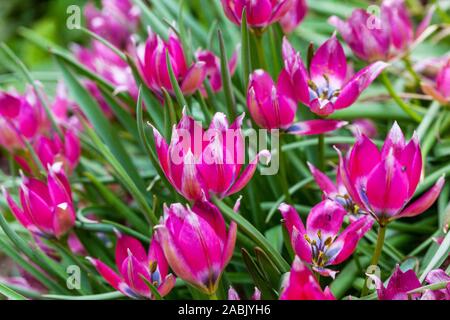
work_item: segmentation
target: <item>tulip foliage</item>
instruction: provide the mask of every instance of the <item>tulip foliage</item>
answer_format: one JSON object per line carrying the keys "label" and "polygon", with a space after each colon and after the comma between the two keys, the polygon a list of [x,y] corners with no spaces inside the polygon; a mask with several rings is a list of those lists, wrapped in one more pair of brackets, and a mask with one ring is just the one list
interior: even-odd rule
{"label": "tulip foliage", "polygon": [[10,299],[249,299],[310,300],[377,299],[450,300],[450,204],[450,187],[445,177],[450,171],[450,106],[449,5],[431,1],[415,1],[385,0],[375,9],[371,1],[243,0],[186,1],[172,0],[102,0],[100,5],[89,2],[83,9],[83,25],[72,31],[84,40],[64,48],[55,44],[34,30],[22,28],[21,35],[51,58],[46,66],[56,78],[47,84],[5,44],[0,45],[0,61],[11,74],[0,82],[0,263],[9,266],[0,272],[0,297]]}

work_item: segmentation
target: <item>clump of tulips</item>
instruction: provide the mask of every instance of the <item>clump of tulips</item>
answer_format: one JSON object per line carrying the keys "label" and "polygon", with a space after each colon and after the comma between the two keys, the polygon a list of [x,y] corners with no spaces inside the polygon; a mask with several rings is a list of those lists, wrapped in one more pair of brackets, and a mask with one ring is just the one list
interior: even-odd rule
{"label": "clump of tulips", "polygon": [[[12,70],[23,70],[28,83],[17,88],[0,85],[0,182],[4,201],[0,201],[0,263],[7,258],[15,267],[0,274],[0,298],[64,297],[122,299],[334,300],[345,299],[412,300],[450,300],[449,186],[445,177],[449,170],[450,116],[450,56],[438,55],[450,46],[442,21],[444,12],[434,16],[435,6],[420,4],[422,10],[413,11],[404,0],[384,0],[376,13],[367,1],[368,10],[356,7],[349,17],[326,16],[319,2],[309,8],[307,0],[233,0],[195,2],[173,0],[157,1],[148,8],[142,1],[110,0],[98,7],[89,2],[83,10],[86,25],[81,29],[86,41],[71,44],[66,52],[57,47],[50,49],[59,80],[54,90],[36,80],[12,50],[0,45],[1,53],[17,64]],[[75,265],[81,272],[79,282],[72,284],[64,272]],[[47,50],[47,46],[29,29],[27,39]]]}

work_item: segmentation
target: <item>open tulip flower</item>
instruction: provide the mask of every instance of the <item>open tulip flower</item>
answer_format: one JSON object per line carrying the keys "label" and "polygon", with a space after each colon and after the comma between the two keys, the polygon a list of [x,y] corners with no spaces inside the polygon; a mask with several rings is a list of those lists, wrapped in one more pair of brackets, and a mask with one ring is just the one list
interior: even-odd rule
{"label": "open tulip flower", "polygon": [[152,240],[147,253],[141,243],[133,237],[123,235],[119,235],[116,245],[115,256],[117,273],[99,259],[88,258],[105,280],[115,289],[132,298],[137,299],[143,298],[154,299],[155,297],[150,285],[157,290],[159,295],[163,297],[171,291],[175,284],[175,277],[168,273],[168,264],[161,247],[155,236]]}
{"label": "open tulip flower", "polygon": [[335,298],[328,287],[322,290],[317,280],[308,268],[301,260],[298,256],[296,256],[293,263],[289,276],[283,284],[282,292],[280,298],[282,300],[335,300]]}
{"label": "open tulip flower", "polygon": [[369,62],[373,62],[379,60],[387,61],[407,51],[415,40],[423,33],[430,23],[433,11],[429,11],[427,15],[415,31],[408,11],[403,0],[384,0],[381,7],[381,18],[371,14],[363,9],[358,9],[354,10],[351,16],[346,22],[335,16],[332,16],[329,21],[340,33],[355,55],[361,59]]}
{"label": "open tulip flower", "polygon": [[217,207],[209,203],[198,203],[192,209],[177,203],[164,208],[164,216],[160,225],[156,226],[156,233],[159,238],[166,257],[171,268],[177,276],[209,295],[215,294],[222,273],[229,262],[232,256],[236,240],[237,226],[235,222],[231,222],[227,233],[225,221]]}
{"label": "open tulip flower", "polygon": [[413,270],[402,271],[399,265],[396,265],[395,270],[388,280],[386,285],[375,275],[367,274],[374,282],[379,300],[419,300],[450,300],[450,277],[443,269],[436,269],[429,272],[425,279],[428,285],[444,284],[442,289],[430,288],[423,291],[414,290],[422,287],[422,286],[416,274]]}
{"label": "open tulip flower", "polygon": [[34,178],[23,177],[23,182],[20,188],[20,199],[21,207],[18,206],[6,190],[7,189],[3,189],[3,193],[12,212],[16,218],[23,226],[36,235],[47,237],[54,237],[59,238],[67,233],[75,225],[75,210],[73,204],[71,189],[69,183],[62,167],[62,163],[56,163],[48,169],[48,175],[46,183]]}
{"label": "open tulip flower", "polygon": [[167,64],[166,53],[167,53],[175,75],[175,77],[178,81],[183,94],[190,95],[200,89],[207,75],[207,64],[203,61],[194,62],[191,66],[188,66],[182,44],[174,32],[169,31],[169,36],[166,42],[158,35],[149,29],[148,34],[148,38],[144,46],[141,45],[137,47],[137,52],[138,66],[143,77],[148,87],[159,95],[164,87],[168,92],[173,93],[173,88],[171,83]]}
{"label": "open tulip flower", "polygon": [[450,57],[447,62],[439,71],[437,75],[435,80],[435,84],[431,84],[428,82],[422,82],[422,90],[427,94],[433,97],[439,102],[444,105],[450,105]]}
{"label": "open tulip flower", "polygon": [[435,185],[426,193],[413,202],[409,203],[415,192],[421,176],[423,163],[418,137],[414,134],[413,138],[407,143],[399,126],[395,122],[380,152],[375,144],[364,135],[360,135],[346,158],[339,152],[340,160],[340,173],[342,181],[353,201],[359,205],[361,209],[372,214],[382,226],[393,220],[405,217],[411,217],[419,215],[430,207],[438,197],[445,181],[443,177],[439,178]]}
{"label": "open tulip flower", "polygon": [[270,160],[270,153],[266,150],[261,151],[240,174],[244,161],[245,149],[241,127],[244,114],[240,116],[230,126],[226,117],[223,113],[216,113],[208,129],[204,130],[198,122],[184,112],[179,124],[173,128],[171,141],[169,146],[161,134],[154,128],[153,130],[157,152],[161,167],[169,181],[179,193],[187,199],[192,201],[209,199],[212,194],[222,198],[240,191],[249,181],[256,170],[260,155]]}
{"label": "open tulip flower", "polygon": [[278,207],[283,217],[284,223],[291,240],[291,243],[295,253],[305,262],[312,264],[313,270],[325,276],[335,276],[336,272],[325,267],[338,264],[349,258],[356,248],[358,242],[371,227],[373,222],[371,216],[364,216],[351,222],[341,233],[340,231],[346,215],[346,211],[342,206],[335,202],[330,200],[324,200],[312,208],[308,216],[305,227],[294,207],[284,203]]}
{"label": "open tulip flower", "polygon": [[377,77],[387,65],[385,62],[376,62],[364,68],[348,79],[347,78],[348,67],[344,50],[334,34],[332,37],[320,46],[313,56],[308,70],[305,66],[300,56],[300,53],[295,50],[286,38],[284,38],[282,50],[285,67],[281,75],[282,79],[281,82],[286,85],[285,92],[293,92],[296,100],[309,107],[311,111],[318,115],[323,117],[331,114],[336,110],[346,108],[352,105],[360,95]]}
{"label": "open tulip flower", "polygon": [[311,135],[329,132],[340,128],[347,124],[345,121],[317,119],[313,120],[307,120],[294,123],[297,107],[297,103],[295,100],[294,91],[286,81],[285,73],[281,74],[276,85],[268,73],[262,70],[256,70],[250,76],[250,80],[247,95],[247,105],[251,115],[256,124],[261,127],[267,129],[284,129],[288,134],[303,135]]}
{"label": "open tulip flower", "polygon": [[277,22],[285,16],[292,8],[296,0],[225,0],[221,0],[225,14],[231,22],[232,22],[240,26],[242,17],[243,10],[246,9],[246,17],[248,26],[259,29],[267,27],[269,25]]}

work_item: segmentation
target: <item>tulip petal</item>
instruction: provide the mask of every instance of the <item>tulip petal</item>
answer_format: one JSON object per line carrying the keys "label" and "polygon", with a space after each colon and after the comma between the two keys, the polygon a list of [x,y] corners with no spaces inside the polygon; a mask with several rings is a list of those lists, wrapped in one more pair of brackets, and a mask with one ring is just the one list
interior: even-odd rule
{"label": "tulip petal", "polygon": [[89,257],[87,258],[97,270],[104,279],[115,289],[132,298],[136,298],[136,295],[127,284],[123,281],[121,277],[109,267],[101,261],[97,259],[95,259]]}
{"label": "tulip petal", "polygon": [[195,93],[201,86],[206,77],[206,66],[204,62],[200,61],[192,65],[188,70],[185,76],[181,85],[181,89],[184,95],[189,95]]}
{"label": "tulip petal", "polygon": [[333,131],[343,127],[343,126],[348,125],[346,121],[315,119],[317,120],[311,120],[303,121],[295,123],[290,127],[286,131],[287,133],[297,135],[312,135],[325,133]]}
{"label": "tulip petal", "polygon": [[[342,226],[343,220],[347,212],[342,206],[331,200],[326,199],[314,206],[311,210],[307,218],[306,227],[307,233],[310,238],[314,239],[318,237],[324,240],[325,241],[328,237],[332,238],[336,236]],[[317,236],[320,231],[321,237]]]}
{"label": "tulip petal", "polygon": [[21,110],[22,100],[12,95],[5,92],[0,92],[0,115],[4,117],[12,119],[17,117],[19,114]]}
{"label": "tulip petal", "polygon": [[141,263],[147,264],[148,262],[147,254],[144,248],[140,242],[134,238],[126,235],[119,234],[119,236],[116,245],[115,253],[116,265],[119,271],[122,268],[124,260],[127,259],[130,253]]}
{"label": "tulip petal", "polygon": [[307,162],[308,166],[315,181],[319,187],[324,193],[326,196],[333,197],[338,193],[336,186],[324,173],[319,170],[314,166],[311,163]]}
{"label": "tulip petal", "polygon": [[310,72],[311,80],[320,88],[331,88],[332,91],[341,88],[346,78],[347,70],[347,66],[346,57],[343,49],[336,36],[334,34],[332,37],[320,46],[311,61]]}
{"label": "tulip petal", "polygon": [[440,177],[434,186],[423,195],[416,200],[410,204],[399,214],[392,218],[396,219],[406,217],[413,217],[418,215],[422,213],[432,206],[436,200],[439,196],[442,189],[444,185],[445,181],[444,177]]}
{"label": "tulip petal", "polygon": [[349,80],[342,89],[337,99],[334,104],[334,109],[342,109],[350,106],[357,100],[360,95],[378,76],[389,64],[382,62],[376,62],[362,69]]}

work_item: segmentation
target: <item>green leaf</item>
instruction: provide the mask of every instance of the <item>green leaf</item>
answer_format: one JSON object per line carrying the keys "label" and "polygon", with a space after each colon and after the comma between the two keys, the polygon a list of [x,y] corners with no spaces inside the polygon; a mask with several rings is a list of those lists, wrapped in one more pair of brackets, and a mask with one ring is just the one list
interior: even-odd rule
{"label": "green leaf", "polygon": [[223,36],[221,30],[218,30],[218,36],[220,48],[220,58],[221,72],[223,88],[225,95],[227,108],[228,112],[228,116],[234,119],[236,116],[236,103],[232,88],[231,76],[229,71],[227,55],[224,42]]}
{"label": "green leaf", "polygon": [[0,282],[0,294],[3,295],[10,300],[27,300],[27,298],[15,291],[9,287],[7,285]]}
{"label": "green leaf", "polygon": [[252,69],[251,62],[250,47],[249,34],[248,30],[247,21],[246,8],[242,11],[241,30],[241,60],[243,73],[243,77],[244,89],[246,89],[248,85],[249,76]]}
{"label": "green leaf", "polygon": [[422,273],[420,277],[420,282],[423,282],[428,274],[428,273],[434,269],[439,267],[448,257],[450,250],[450,232],[448,233],[447,233],[444,239],[431,260],[425,268]]}

